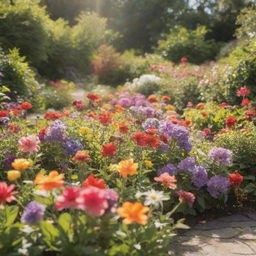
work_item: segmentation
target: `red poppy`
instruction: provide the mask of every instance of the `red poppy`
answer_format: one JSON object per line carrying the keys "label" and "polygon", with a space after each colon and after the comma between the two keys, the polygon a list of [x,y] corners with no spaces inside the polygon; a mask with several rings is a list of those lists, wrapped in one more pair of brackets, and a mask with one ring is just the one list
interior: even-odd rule
{"label": "red poppy", "polygon": [[20,105],[23,110],[27,110],[32,108],[32,104],[31,104],[28,102],[24,102],[20,104]]}
{"label": "red poppy", "polygon": [[147,137],[145,133],[140,132],[136,132],[132,135],[131,139],[135,141],[136,141],[137,145],[142,146],[147,146],[147,144],[146,137]]}
{"label": "red poppy", "polygon": [[229,175],[229,179],[231,187],[232,186],[240,186],[243,181],[243,176],[241,175],[236,171],[235,172]]}
{"label": "red poppy", "polygon": [[106,186],[105,181],[103,179],[99,178],[95,178],[93,174],[90,174],[87,178],[82,184],[83,188],[86,188],[91,186],[96,187],[100,189],[104,189]]}
{"label": "red poppy", "polygon": [[108,143],[110,144],[106,144],[102,146],[102,155],[106,157],[108,156],[113,157],[116,153],[116,145],[113,143]]}
{"label": "red poppy", "polygon": [[237,120],[235,117],[227,117],[226,122],[227,129],[228,128],[230,128],[236,124]]}

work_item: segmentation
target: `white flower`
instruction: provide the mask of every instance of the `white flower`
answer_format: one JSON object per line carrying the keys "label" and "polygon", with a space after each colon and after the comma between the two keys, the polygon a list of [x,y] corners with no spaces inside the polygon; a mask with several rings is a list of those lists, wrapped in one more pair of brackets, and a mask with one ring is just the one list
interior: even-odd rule
{"label": "white flower", "polygon": [[45,197],[46,197],[46,198],[50,196],[48,192],[47,191],[39,190],[34,190],[34,192],[33,193],[40,196]]}
{"label": "white flower", "polygon": [[137,192],[136,194],[136,198],[141,198],[139,197],[145,196],[145,200],[144,204],[147,205],[153,205],[157,207],[162,204],[163,201],[169,200],[169,197],[164,195],[165,194],[161,191],[157,191],[152,189],[150,191],[142,192]]}

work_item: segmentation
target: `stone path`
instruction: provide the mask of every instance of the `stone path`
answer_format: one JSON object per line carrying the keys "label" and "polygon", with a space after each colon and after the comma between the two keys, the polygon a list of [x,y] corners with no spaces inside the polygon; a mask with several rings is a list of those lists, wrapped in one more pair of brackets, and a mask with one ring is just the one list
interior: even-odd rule
{"label": "stone path", "polygon": [[246,212],[242,213],[220,218],[202,224],[198,224],[186,232],[178,236],[178,237],[172,244],[173,249],[169,253],[170,256],[240,256],[244,255],[251,256],[256,256],[256,212]]}

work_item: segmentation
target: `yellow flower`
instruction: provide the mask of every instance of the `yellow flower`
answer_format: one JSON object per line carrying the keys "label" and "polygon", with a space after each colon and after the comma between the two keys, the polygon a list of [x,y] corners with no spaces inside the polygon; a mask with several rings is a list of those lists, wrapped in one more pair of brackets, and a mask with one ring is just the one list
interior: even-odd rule
{"label": "yellow flower", "polygon": [[168,110],[174,110],[175,108],[176,107],[172,105],[169,105],[165,106],[165,109]]}
{"label": "yellow flower", "polygon": [[102,108],[105,109],[111,109],[112,107],[112,105],[108,104],[103,104]]}
{"label": "yellow flower", "polygon": [[21,177],[21,175],[20,171],[15,170],[11,170],[7,172],[7,177],[9,181],[14,181],[19,178]]}
{"label": "yellow flower", "polygon": [[81,127],[79,131],[80,135],[85,135],[89,133],[90,131],[91,130],[87,127],[82,127],[82,129]]}
{"label": "yellow flower", "polygon": [[26,159],[21,158],[19,159],[15,159],[13,163],[12,161],[12,167],[16,170],[21,171],[30,167],[31,165],[31,161],[30,161]]}
{"label": "yellow flower", "polygon": [[148,167],[152,167],[153,165],[153,163],[151,161],[147,160],[144,161],[146,166]]}
{"label": "yellow flower", "polygon": [[117,167],[117,169],[120,175],[124,177],[128,177],[126,176],[131,175],[137,174],[138,164],[139,163],[135,163],[134,164],[133,159],[128,159],[130,160],[126,160],[120,161]]}

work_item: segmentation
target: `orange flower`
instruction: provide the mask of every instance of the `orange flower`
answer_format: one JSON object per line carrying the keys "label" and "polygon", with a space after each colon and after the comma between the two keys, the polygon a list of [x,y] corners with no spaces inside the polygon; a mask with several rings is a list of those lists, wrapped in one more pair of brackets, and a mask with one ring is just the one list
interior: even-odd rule
{"label": "orange flower", "polygon": [[146,99],[151,103],[158,102],[158,100],[157,96],[153,95],[151,95]]}
{"label": "orange flower", "polygon": [[130,224],[134,222],[136,222],[143,225],[147,223],[148,217],[146,214],[149,210],[149,208],[142,205],[141,203],[137,202],[133,203],[129,202],[124,202],[122,205],[122,207],[117,208],[117,212],[120,216],[124,218],[123,223],[126,224]]}
{"label": "orange flower", "polygon": [[118,165],[117,164],[117,169],[120,175],[124,177],[128,177],[126,176],[131,175],[137,174],[138,163],[134,163],[133,160],[134,159],[128,159],[130,160],[126,160],[120,161]]}
{"label": "orange flower", "polygon": [[48,174],[50,175],[44,175],[41,173],[39,173],[36,177],[34,181],[35,184],[40,185],[40,188],[43,190],[51,190],[55,188],[63,187],[64,185],[64,176],[56,171],[52,171]]}
{"label": "orange flower", "polygon": [[166,102],[171,100],[172,99],[168,96],[164,96],[163,95],[162,100]]}
{"label": "orange flower", "polygon": [[88,152],[84,151],[77,151],[75,155],[75,156],[71,159],[75,161],[86,162],[90,162],[91,160],[89,155]]}
{"label": "orange flower", "polygon": [[176,189],[176,187],[177,187],[175,183],[176,183],[176,179],[175,176],[170,175],[166,172],[162,174],[158,177],[155,177],[154,180],[158,182],[160,182],[165,186],[171,189]]}
{"label": "orange flower", "polygon": [[29,160],[21,158],[17,159],[15,159],[13,163],[12,161],[12,167],[16,170],[21,171],[30,167],[31,166],[31,162]]}

